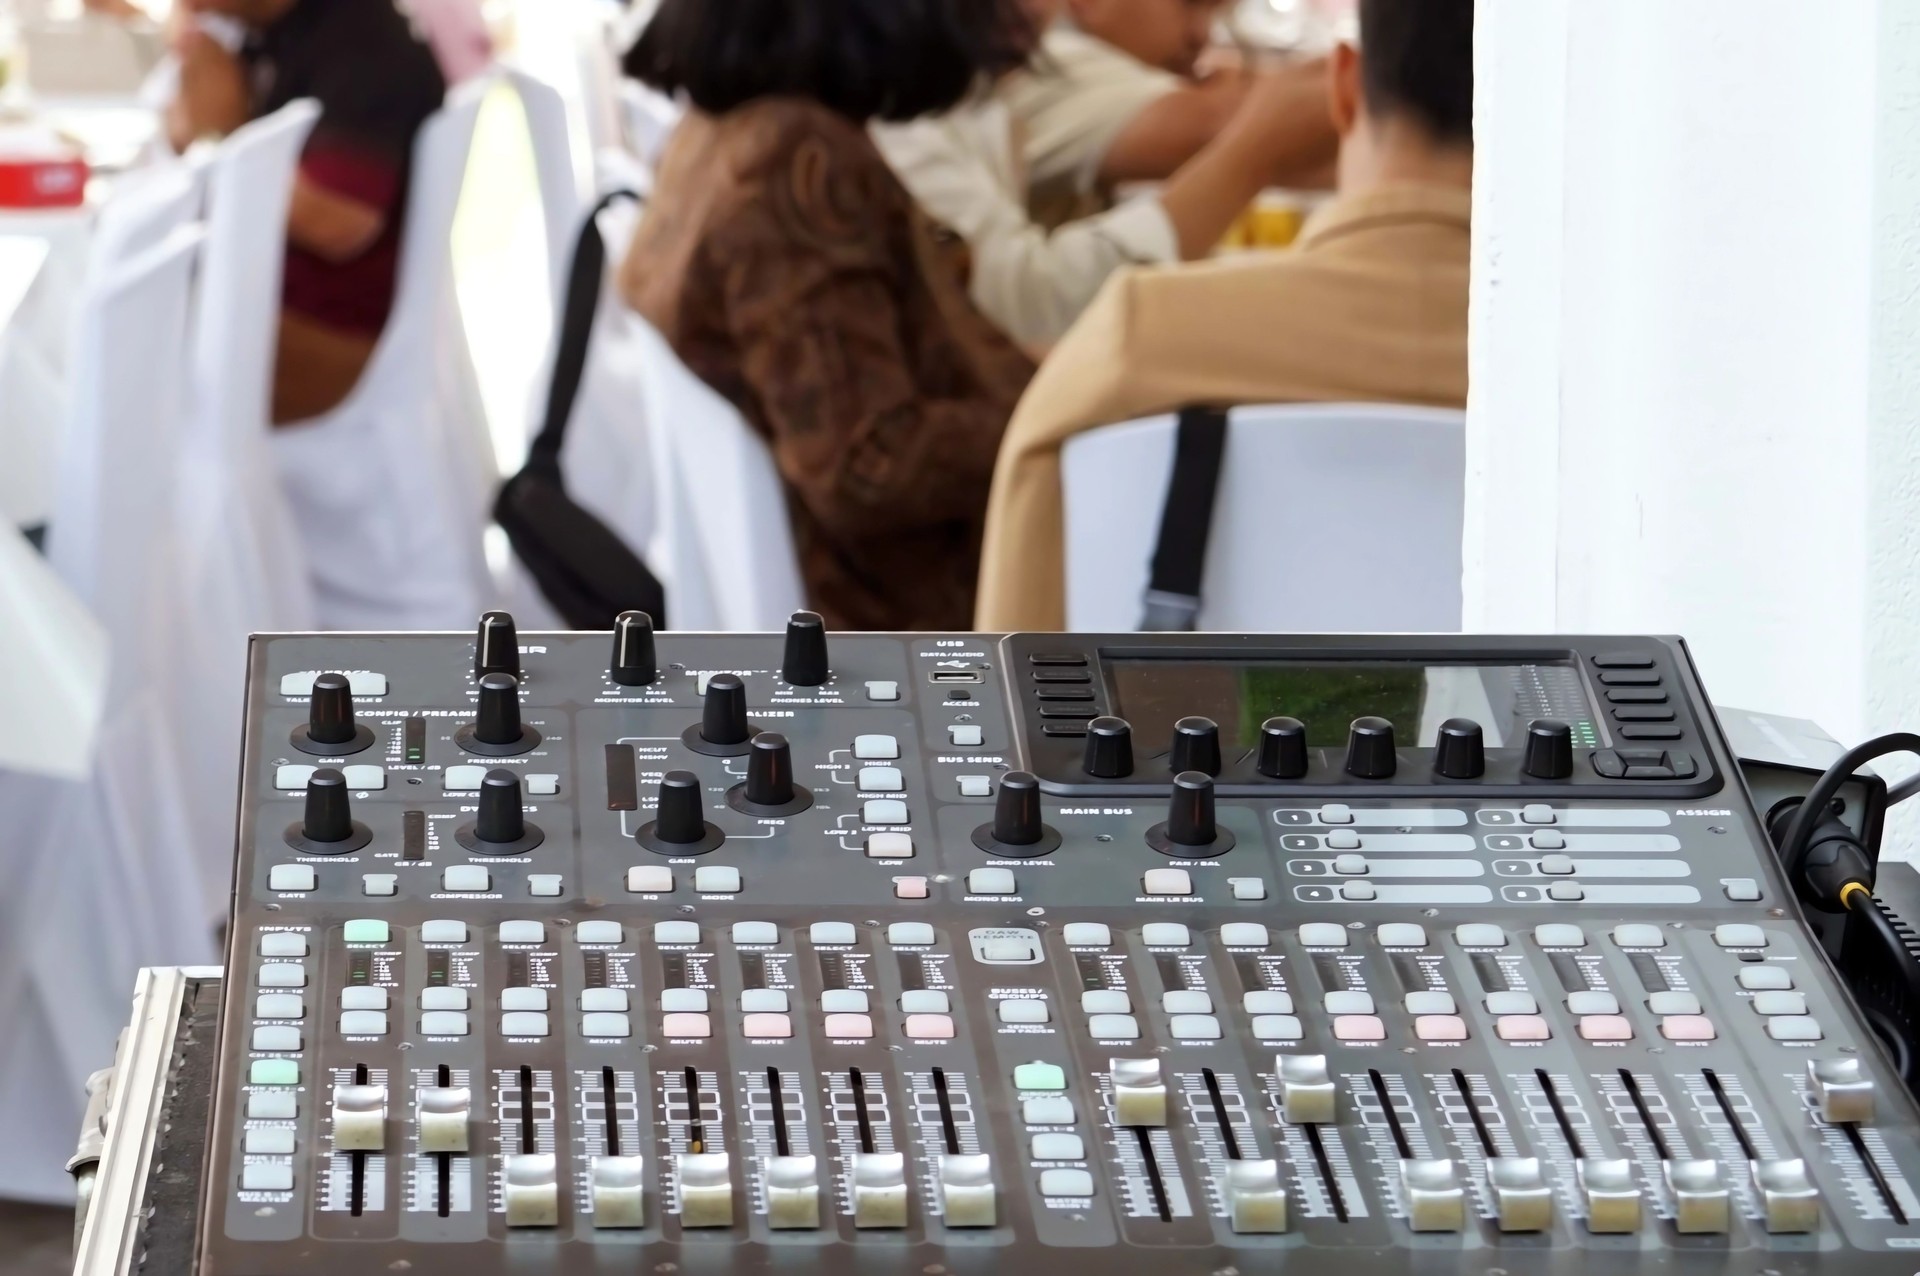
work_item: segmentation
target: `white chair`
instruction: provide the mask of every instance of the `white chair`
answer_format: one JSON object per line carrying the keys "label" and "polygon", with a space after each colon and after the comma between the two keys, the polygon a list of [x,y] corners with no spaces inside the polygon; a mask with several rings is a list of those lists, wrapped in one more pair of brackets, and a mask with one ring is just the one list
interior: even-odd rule
{"label": "white chair", "polygon": [[641,412],[652,456],[658,528],[647,558],[665,586],[670,625],[677,630],[768,631],[782,627],[788,615],[805,604],[782,482],[768,447],[734,408],[683,364],[662,335],[636,317],[633,344],[642,390]]}
{"label": "white chair", "polygon": [[526,120],[544,216],[554,294],[564,287],[574,237],[582,212],[581,181],[574,162],[572,140],[565,101],[556,89],[526,71],[506,65],[499,72],[518,95]]}
{"label": "white chair", "polygon": [[28,541],[0,519],[0,615],[10,618],[0,626],[0,668],[10,671],[5,696],[8,730],[0,734],[0,769],[80,779],[88,773],[106,692],[108,645],[104,630]]}
{"label": "white chair", "polygon": [[481,103],[496,81],[483,76],[458,87],[416,139],[395,303],[368,368],[344,404],[322,417],[274,430],[271,445],[307,556],[318,625],[335,629],[445,629],[466,627],[496,596],[482,543],[499,477],[452,283],[450,236]]}
{"label": "white chair", "polygon": [[[1461,535],[1463,520],[1464,416],[1457,411],[1377,405],[1289,405],[1233,409],[1202,589],[1198,629],[1249,632],[1458,631],[1461,623]],[[1167,416],[1109,427],[1077,435],[1063,450],[1067,628],[1090,632],[1132,631],[1138,626],[1173,457],[1176,421]]]}
{"label": "white chair", "polygon": [[673,99],[645,85],[629,81],[619,86],[619,101],[626,146],[650,171],[657,163],[674,131],[684,117],[685,108]]}

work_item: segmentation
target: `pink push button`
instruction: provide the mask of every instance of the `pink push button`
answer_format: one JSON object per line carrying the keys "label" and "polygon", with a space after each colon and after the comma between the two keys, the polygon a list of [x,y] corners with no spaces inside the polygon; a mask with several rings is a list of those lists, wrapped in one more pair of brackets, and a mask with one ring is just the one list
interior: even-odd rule
{"label": "pink push button", "polygon": [[929,898],[930,890],[928,880],[925,876],[910,876],[894,878],[895,896],[900,899],[921,900]]}
{"label": "pink push button", "polygon": [[951,1016],[938,1014],[916,1014],[908,1016],[905,1026],[905,1034],[912,1039],[949,1040],[955,1036],[955,1025]]}
{"label": "pink push button", "polygon": [[1468,1036],[1467,1025],[1462,1017],[1455,1015],[1425,1015],[1414,1018],[1414,1031],[1417,1038],[1424,1042],[1454,1042],[1466,1040]]}
{"label": "pink push button", "polygon": [[1531,1042],[1548,1040],[1552,1036],[1547,1021],[1539,1015],[1510,1015],[1499,1018],[1496,1022],[1496,1034],[1503,1042]]}
{"label": "pink push button", "polygon": [[1710,1019],[1702,1015],[1672,1015],[1662,1019],[1661,1034],[1670,1041],[1693,1042],[1713,1041],[1717,1036],[1717,1030]]}
{"label": "pink push button", "polygon": [[842,1039],[870,1039],[874,1034],[872,1018],[867,1014],[839,1013],[825,1016],[824,1031],[829,1038]]}
{"label": "pink push button", "polygon": [[711,1034],[710,1017],[703,1013],[680,1012],[666,1014],[663,1019],[663,1035],[669,1038],[708,1038]]}
{"label": "pink push button", "polygon": [[1590,1015],[1579,1019],[1579,1035],[1585,1040],[1592,1042],[1622,1042],[1631,1040],[1634,1034],[1632,1025],[1628,1019],[1619,1015]]}
{"label": "pink push button", "polygon": [[1373,1015],[1344,1015],[1334,1018],[1333,1031],[1336,1039],[1345,1042],[1376,1042],[1386,1039],[1386,1032],[1382,1019]]}
{"label": "pink push button", "polygon": [[793,1035],[790,1015],[778,1013],[754,1013],[743,1016],[742,1031],[746,1037],[754,1039],[787,1039]]}

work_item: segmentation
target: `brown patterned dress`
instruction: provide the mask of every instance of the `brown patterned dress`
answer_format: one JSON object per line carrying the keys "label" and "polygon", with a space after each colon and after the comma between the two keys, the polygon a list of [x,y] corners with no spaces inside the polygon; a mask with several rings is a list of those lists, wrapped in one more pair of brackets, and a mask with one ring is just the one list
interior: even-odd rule
{"label": "brown patterned dress", "polygon": [[1034,367],[974,309],[966,294],[963,256],[919,211],[860,125],[808,100],[765,98],[720,117],[688,116],[662,159],[655,192],[621,272],[622,291],[697,374],[732,402],[770,443],[785,485],[810,603],[836,628],[875,630],[966,629],[970,624],[988,490],[1002,433]]}

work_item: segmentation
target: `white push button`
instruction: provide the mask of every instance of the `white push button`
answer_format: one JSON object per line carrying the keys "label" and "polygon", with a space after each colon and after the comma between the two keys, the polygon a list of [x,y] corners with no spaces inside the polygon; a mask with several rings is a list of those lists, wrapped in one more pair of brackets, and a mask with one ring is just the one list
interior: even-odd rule
{"label": "white push button", "polygon": [[864,1014],[870,1012],[870,997],[867,991],[860,989],[829,989],[822,992],[820,1002],[823,1013],[832,1014]]}
{"label": "white push button", "polygon": [[900,699],[899,685],[897,681],[876,680],[865,682],[866,699],[873,702],[894,702]]}
{"label": "white push button", "polygon": [[1651,948],[1665,947],[1665,936],[1661,928],[1655,925],[1643,923],[1630,923],[1616,926],[1611,935],[1616,946],[1627,948],[1640,947]]}
{"label": "white push button", "polygon": [[1082,1161],[1086,1159],[1084,1140],[1079,1135],[1063,1132],[1046,1132],[1031,1136],[1030,1152],[1033,1159],[1043,1161]]}
{"label": "white push button", "polygon": [[1264,879],[1252,877],[1229,878],[1229,884],[1232,890],[1233,898],[1238,901],[1259,901],[1267,898],[1267,886]]}
{"label": "white push button", "polygon": [[[245,1154],[260,1156],[292,1156],[296,1149],[296,1132],[290,1128],[254,1128],[246,1131],[244,1143]],[[291,1172],[289,1168],[288,1184],[291,1185]]]}
{"label": "white push button", "polygon": [[871,799],[863,804],[862,820],[867,824],[888,825],[908,823],[910,819],[908,809],[904,801],[893,799]]}
{"label": "white push button", "polygon": [[362,879],[362,894],[369,897],[391,897],[397,895],[397,874],[363,874]]}
{"label": "white push button", "polygon": [[546,938],[544,924],[536,920],[511,920],[500,923],[499,930],[499,943],[510,945],[534,945],[543,944]]}
{"label": "white push button", "polygon": [[1091,1198],[1094,1193],[1095,1182],[1091,1173],[1081,1169],[1057,1169],[1042,1170],[1039,1180],[1039,1190],[1045,1198]]}
{"label": "white push button", "polygon": [[503,1036],[519,1038],[542,1038],[548,1035],[549,1030],[548,1019],[545,1013],[526,1011],[519,1011],[502,1014],[500,1031]]}
{"label": "white push button", "polygon": [[489,870],[483,865],[469,863],[451,865],[444,870],[442,876],[442,889],[449,893],[481,893],[491,890],[491,880]]}
{"label": "white push button", "polygon": [[1129,994],[1123,990],[1086,990],[1081,993],[1081,1010],[1088,1015],[1103,1015],[1110,1014],[1125,1015],[1131,1013],[1132,1007]]}
{"label": "white push button", "polygon": [[546,988],[534,987],[509,987],[501,990],[500,1003],[502,1011],[547,1011],[550,1005],[550,994]]}
{"label": "white push button", "polygon": [[1169,1014],[1198,1014],[1203,1015],[1213,1013],[1212,997],[1205,990],[1173,990],[1162,993],[1162,1009]]}
{"label": "white push button", "polygon": [[1360,850],[1362,843],[1359,834],[1351,829],[1335,829],[1326,835],[1324,841],[1326,848],[1338,851],[1349,851]]}
{"label": "white push button", "polygon": [[660,996],[660,1009],[666,1013],[707,1013],[710,1006],[710,995],[706,989],[677,987],[663,989]]}
{"label": "white push button", "polygon": [[269,962],[259,967],[258,984],[260,988],[305,988],[307,978],[304,964],[295,962]]}
{"label": "white push button", "polygon": [[857,786],[860,790],[870,792],[901,792],[905,788],[903,774],[899,768],[887,766],[862,767],[857,774]]}
{"label": "white push button", "polygon": [[1345,948],[1348,943],[1348,934],[1346,928],[1336,923],[1319,922],[1303,924],[1298,931],[1298,939],[1303,946],[1312,947]]}
{"label": "white push button", "polygon": [[582,1015],[581,1035],[591,1038],[608,1039],[624,1039],[631,1035],[629,1015],[613,1012],[595,1012]]}
{"label": "white push button", "polygon": [[1534,927],[1534,937],[1536,944],[1543,948],[1560,947],[1584,947],[1587,941],[1585,933],[1580,926],[1564,923],[1547,923]]}
{"label": "white push button", "polygon": [[1463,947],[1505,947],[1508,937],[1499,925],[1483,923],[1469,923],[1456,926],[1454,932],[1455,942]]}
{"label": "white push button", "polygon": [[1696,1016],[1703,1013],[1702,1003],[1696,993],[1677,990],[1668,990],[1649,994],[1648,1007],[1652,1013],[1662,1016]]}
{"label": "white push button", "polygon": [[1715,941],[1719,946],[1727,948],[1765,948],[1768,942],[1764,931],[1758,925],[1742,924],[1723,924],[1716,927],[1714,934]]}
{"label": "white push button", "polygon": [[697,922],[676,920],[656,922],[653,929],[653,938],[656,945],[665,946],[692,945],[700,943],[699,928]]}
{"label": "white push button", "polygon": [[275,892],[309,892],[317,888],[317,875],[313,866],[298,864],[279,864],[272,867],[269,872],[268,887]]}
{"label": "white push button", "polygon": [[1823,1039],[1823,1030],[1816,1019],[1806,1016],[1781,1016],[1768,1019],[1766,1025],[1768,1036],[1777,1042],[1796,1043],[1814,1042]]}
{"label": "white push button", "polygon": [[1543,875],[1564,877],[1574,875],[1576,868],[1574,861],[1568,855],[1555,853],[1543,855],[1539,861],[1539,870]]}
{"label": "white push button", "polygon": [[1556,823],[1556,815],[1554,809],[1545,804],[1528,804],[1521,809],[1520,816],[1521,822],[1530,825],[1550,825]]}
{"label": "white push button", "polygon": [[1345,876],[1365,876],[1369,871],[1369,864],[1365,857],[1359,854],[1348,853],[1336,856],[1332,866],[1334,874]]}
{"label": "white push button", "polygon": [[1027,1126],[1050,1125],[1071,1125],[1075,1123],[1076,1117],[1071,1100],[1063,1096],[1042,1096],[1022,1099],[1021,1103],[1022,1119]]}
{"label": "white push button", "polygon": [[740,921],[733,924],[731,930],[731,940],[737,946],[766,946],[778,944],[779,934],[777,925],[773,922],[761,921]]}
{"label": "white push button", "polygon": [[297,1094],[291,1089],[276,1089],[254,1092],[247,1097],[246,1114],[249,1120],[294,1120],[298,1112]]}
{"label": "white push button", "polygon": [[563,892],[563,876],[556,874],[532,874],[527,878],[529,895],[538,898],[548,898],[559,897]]}
{"label": "white push button", "polygon": [[260,937],[259,950],[262,956],[271,957],[305,957],[308,952],[308,940],[305,934],[294,932],[265,932]]}
{"label": "white push button", "polygon": [[1428,937],[1424,927],[1413,923],[1388,923],[1377,926],[1376,935],[1378,943],[1384,947],[1404,947],[1421,948],[1427,945]]}
{"label": "white push button", "polygon": [[1169,1030],[1175,1038],[1183,1040],[1219,1040],[1222,1035],[1222,1029],[1218,1019],[1211,1015],[1177,1015],[1169,1019]]}
{"label": "white push button", "polygon": [[1110,946],[1112,942],[1111,930],[1106,924],[1090,922],[1069,922],[1062,929],[1063,939],[1069,947],[1092,947],[1105,948]]}
{"label": "white push button", "polygon": [[1243,1008],[1249,1015],[1289,1015],[1294,1013],[1294,1000],[1290,993],[1277,990],[1256,990],[1245,992],[1242,1002]]}
{"label": "white push button", "polygon": [[947,728],[951,745],[957,747],[981,747],[984,742],[983,728],[977,725],[958,725]]}
{"label": "white push button", "polygon": [[895,922],[888,925],[887,932],[888,943],[894,947],[905,946],[931,945],[936,941],[932,925],[922,922]]}
{"label": "white push button", "polygon": [[528,774],[525,781],[526,791],[529,796],[551,796],[558,795],[560,776],[553,774]]}
{"label": "white push button", "polygon": [[478,792],[482,785],[487,768],[477,765],[459,765],[446,768],[443,774],[443,786],[447,792]]}
{"label": "white push button", "polygon": [[1341,825],[1350,825],[1355,822],[1352,809],[1345,804],[1335,804],[1324,805],[1320,810],[1318,818],[1321,824],[1330,826]]}
{"label": "white push button", "polygon": [[967,889],[969,894],[1002,896],[1015,894],[1017,889],[1013,872],[1007,868],[988,867],[970,870],[967,880]]}
{"label": "white push button", "polygon": [[859,760],[885,761],[900,759],[900,748],[897,738],[891,735],[877,734],[856,736],[853,747],[854,757]]}
{"label": "white push button", "polygon": [[580,1008],[583,1012],[596,1013],[624,1013],[630,1009],[630,994],[625,988],[584,988],[579,997]]}
{"label": "white push button", "polygon": [[951,999],[947,991],[925,989],[903,991],[899,1005],[903,1012],[909,1015],[943,1015],[951,1013]]}
{"label": "white push button", "polygon": [[1531,993],[1519,991],[1501,991],[1487,994],[1486,1006],[1489,1013],[1499,1017],[1516,1016],[1530,1016],[1538,1014],[1538,1003]]}
{"label": "white push button", "polygon": [[664,866],[648,865],[631,867],[628,871],[626,887],[629,893],[670,894],[675,886],[671,869]]}
{"label": "white push button", "polygon": [[990,777],[981,775],[966,775],[957,777],[957,784],[959,796],[967,798],[980,798],[992,796],[992,782]]}
{"label": "white push button", "polygon": [[739,998],[740,1009],[743,1014],[784,1014],[789,1011],[790,1001],[789,995],[785,990],[762,988],[743,990]]}
{"label": "white push button", "polygon": [[297,1052],[302,1049],[302,1035],[298,1026],[283,1024],[268,1024],[254,1027],[251,1036],[251,1047],[253,1051],[267,1053]]}
{"label": "white push button", "polygon": [[430,1011],[466,1011],[470,1004],[470,991],[464,987],[432,986],[420,990],[419,1001],[421,1008]]}
{"label": "white push button", "polygon": [[1141,1034],[1137,1020],[1133,1016],[1125,1014],[1097,1014],[1089,1017],[1088,1030],[1093,1037],[1103,1040],[1137,1040]]}
{"label": "white push button", "polygon": [[809,938],[811,943],[817,946],[843,946],[856,944],[856,930],[853,924],[845,922],[815,922],[809,927]]}
{"label": "white push button", "polygon": [[385,1036],[388,1030],[388,1017],[385,1013],[376,1011],[344,1011],[339,1018],[339,1030],[342,1036]]}
{"label": "white push button", "polygon": [[1188,947],[1191,943],[1191,934],[1188,927],[1180,923],[1150,923],[1142,927],[1141,935],[1144,943],[1153,947]]}
{"label": "white push button", "polygon": [[1031,999],[1004,999],[997,1004],[999,1021],[1006,1025],[1037,1025],[1049,1022],[1047,1002]]}
{"label": "white push button", "polygon": [[1750,991],[1767,991],[1788,990],[1794,987],[1791,975],[1783,968],[1774,966],[1751,965],[1740,968],[1737,978],[1741,988]]}
{"label": "white push button", "polygon": [[1222,944],[1228,947],[1266,948],[1271,942],[1270,932],[1264,924],[1240,922],[1223,924],[1219,933]]}
{"label": "white push button", "polygon": [[437,919],[423,922],[420,929],[419,936],[422,943],[431,944],[466,944],[468,937],[467,925],[464,921]]}
{"label": "white push button", "polygon": [[469,1018],[464,1012],[445,1010],[426,1010],[421,1014],[420,1027],[423,1035],[431,1037],[459,1037],[467,1035],[469,1028]]}
{"label": "white push button", "polygon": [[620,922],[601,919],[580,921],[575,927],[577,943],[594,945],[609,944],[621,944],[625,937]]}
{"label": "white push button", "polygon": [[303,1019],[305,1007],[304,999],[299,993],[263,993],[256,997],[254,1015],[258,1019]]}
{"label": "white push button", "polygon": [[1333,1016],[1352,1015],[1373,1015],[1376,1011],[1375,1001],[1371,994],[1364,991],[1331,991],[1325,994],[1323,1006],[1326,1013]]}
{"label": "white push button", "polygon": [[902,832],[876,832],[868,835],[866,846],[866,854],[868,858],[888,860],[911,859],[914,854],[914,845],[910,835]]}
{"label": "white push button", "polygon": [[349,789],[357,791],[375,791],[384,790],[386,786],[386,775],[383,767],[371,764],[358,764],[342,767],[342,773]]}
{"label": "white push button", "polygon": [[309,764],[288,764],[277,766],[275,774],[275,789],[282,791],[292,791],[305,789],[317,767]]}
{"label": "white push button", "polygon": [[277,1192],[290,1192],[294,1184],[293,1165],[282,1162],[251,1162],[242,1167],[241,1186],[242,1191]]}
{"label": "white push button", "polygon": [[717,865],[698,867],[695,872],[695,891],[706,894],[737,894],[742,888],[742,879],[740,871],[736,867]]}
{"label": "white push button", "polygon": [[1617,997],[1611,992],[1596,990],[1575,991],[1568,995],[1567,1004],[1569,1012],[1577,1016],[1602,1015],[1617,1015],[1621,1012]]}
{"label": "white push button", "polygon": [[1450,1016],[1458,1013],[1455,999],[1450,992],[1427,990],[1407,993],[1404,998],[1404,1008],[1408,1014],[1416,1016],[1428,1016],[1433,1015]]}
{"label": "white push button", "polygon": [[339,1007],[344,1010],[387,1010],[390,1004],[390,990],[384,987],[359,985],[342,988],[339,994]]}

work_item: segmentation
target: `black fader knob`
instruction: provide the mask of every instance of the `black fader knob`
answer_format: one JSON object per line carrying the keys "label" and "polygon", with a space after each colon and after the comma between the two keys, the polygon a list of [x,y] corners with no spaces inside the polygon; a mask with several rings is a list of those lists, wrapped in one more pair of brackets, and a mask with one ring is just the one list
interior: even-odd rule
{"label": "black fader knob", "polygon": [[652,618],[645,611],[629,610],[615,618],[613,648],[608,675],[614,683],[624,686],[644,686],[652,684],[658,678],[658,671]]}
{"label": "black fader knob", "polygon": [[745,782],[729,790],[728,802],[735,809],[747,814],[767,817],[793,815],[812,806],[812,794],[808,789],[795,783],[790,742],[783,734],[762,731],[752,739],[747,759],[747,776]]}
{"label": "black fader knob", "polygon": [[1393,776],[1397,768],[1396,744],[1393,724],[1388,719],[1372,716],[1362,716],[1351,723],[1345,769],[1348,774],[1365,779],[1384,779]]}
{"label": "black fader knob", "polygon": [[1523,765],[1526,776],[1543,780],[1563,780],[1573,776],[1574,754],[1571,728],[1567,723],[1554,720],[1535,720],[1528,725]]}
{"label": "black fader knob", "polygon": [[1236,843],[1232,834],[1217,825],[1215,785],[1212,777],[1197,771],[1187,771],[1175,777],[1166,821],[1149,829],[1147,839],[1149,846],[1163,854],[1181,858],[1203,858],[1221,855],[1232,849]]}
{"label": "black fader knob", "polygon": [[1290,717],[1272,717],[1261,725],[1256,767],[1261,775],[1276,779],[1300,779],[1307,775],[1309,767],[1306,726],[1300,721]]}
{"label": "black fader knob", "polygon": [[1010,771],[1000,779],[993,822],[975,829],[973,837],[976,846],[992,855],[1015,858],[1034,858],[1048,854],[1060,847],[1060,833],[1044,823],[1039,779],[1026,771]]}
{"label": "black fader knob", "polygon": [[350,795],[345,775],[336,768],[319,768],[308,779],[302,820],[289,826],[285,833],[287,844],[303,853],[322,855],[344,855],[360,850],[371,842],[371,833],[367,826],[352,818]]}
{"label": "black fader knob", "polygon": [[1434,773],[1442,778],[1461,780],[1481,778],[1485,772],[1485,754],[1483,729],[1476,721],[1464,718],[1452,718],[1442,723],[1435,746]]}
{"label": "black fader knob", "polygon": [[456,840],[470,852],[487,855],[517,855],[532,851],[544,841],[543,831],[525,819],[520,777],[507,769],[492,769],[483,778],[475,821],[456,829]]}
{"label": "black fader knob", "polygon": [[475,678],[482,678],[491,673],[509,674],[517,679],[522,674],[515,620],[509,613],[502,611],[490,611],[482,615],[477,628],[475,650]]}
{"label": "black fader knob", "polygon": [[1118,717],[1104,716],[1092,720],[1088,726],[1083,768],[1089,776],[1102,779],[1117,779],[1132,775],[1134,763],[1130,724]]}
{"label": "black fader knob", "polygon": [[1175,773],[1198,771],[1210,776],[1218,775],[1221,769],[1221,751],[1218,725],[1210,719],[1196,716],[1182,718],[1176,723],[1168,767]]}
{"label": "black fader knob", "polygon": [[701,722],[687,729],[681,738],[689,749],[708,756],[734,757],[747,755],[755,729],[748,720],[745,681],[736,674],[722,673],[708,677],[703,698]]}
{"label": "black fader knob", "polygon": [[302,752],[318,756],[344,756],[362,751],[373,743],[374,735],[370,729],[356,722],[350,680],[340,673],[322,673],[314,680],[310,699],[308,722],[291,733],[291,745]]}
{"label": "black fader knob", "polygon": [[522,722],[518,679],[507,673],[490,673],[480,679],[475,720],[454,733],[456,742],[466,752],[483,756],[513,756],[532,750],[541,740],[540,732]]}
{"label": "black fader knob", "polygon": [[655,818],[638,829],[634,837],[643,846],[662,855],[695,855],[710,852],[723,844],[724,835],[719,828],[706,820],[700,779],[692,771],[676,770],[665,773],[658,789]]}
{"label": "black fader knob", "polygon": [[821,616],[809,611],[796,611],[789,619],[786,630],[781,678],[791,687],[817,687],[826,683],[831,675],[825,622]]}

